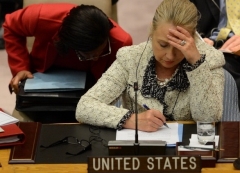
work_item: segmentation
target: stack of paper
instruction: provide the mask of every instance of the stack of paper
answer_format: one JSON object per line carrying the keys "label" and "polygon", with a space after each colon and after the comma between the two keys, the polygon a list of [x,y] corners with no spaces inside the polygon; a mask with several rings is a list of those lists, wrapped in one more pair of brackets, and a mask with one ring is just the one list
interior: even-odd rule
{"label": "stack of paper", "polygon": [[[173,123],[168,123],[169,128],[162,126],[158,131],[154,132],[148,132],[138,131],[138,139],[141,140],[159,140],[166,141],[168,147],[174,147],[176,146],[176,142],[182,142],[183,126],[183,124]],[[124,129],[116,132],[116,140],[135,140],[135,130],[129,129]]]}
{"label": "stack of paper", "polygon": [[[203,145],[198,142],[198,139],[197,134],[192,134],[190,139],[188,140],[190,140],[190,144],[188,145],[193,146],[200,146],[203,147],[201,146],[208,148],[208,146],[207,145]],[[219,141],[219,135],[215,135],[215,145],[217,148]]]}
{"label": "stack of paper", "polygon": [[0,126],[2,126],[12,124],[17,123],[19,120],[15,118],[14,117],[7,114],[1,111],[0,112]]}
{"label": "stack of paper", "polygon": [[[192,134],[190,139],[188,140],[190,140],[190,144],[186,147],[187,146],[180,146],[178,150],[180,151],[184,151],[199,150],[213,149],[213,145],[204,145],[199,143],[198,141],[197,134]],[[219,139],[219,135],[215,135],[215,148],[218,148]]]}
{"label": "stack of paper", "polygon": [[[0,147],[2,146],[6,146],[14,144],[19,144],[23,143],[25,137],[23,132],[21,130],[16,124],[19,120],[1,111],[0,112]],[[20,141],[17,143],[15,142]]]}

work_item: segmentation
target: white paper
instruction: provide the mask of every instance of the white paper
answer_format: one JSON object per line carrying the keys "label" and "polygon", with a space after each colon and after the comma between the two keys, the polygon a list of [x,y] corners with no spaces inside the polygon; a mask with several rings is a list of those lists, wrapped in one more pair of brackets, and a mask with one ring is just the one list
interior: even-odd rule
{"label": "white paper", "polygon": [[5,137],[0,139],[0,144],[3,143],[10,143],[15,142],[20,140],[21,139],[17,136],[12,136],[8,137]]}
{"label": "white paper", "polygon": [[0,112],[0,126],[4,126],[5,125],[17,123],[19,120],[14,117],[7,114],[1,111]]}
{"label": "white paper", "polygon": [[[205,150],[204,149],[205,148],[212,149],[213,147],[213,145],[204,145],[199,143],[198,141],[197,134],[192,134],[190,139],[188,140],[190,140],[190,144],[188,146],[192,147],[196,147],[203,148],[203,149],[195,149],[193,150],[198,150],[200,151],[202,150],[207,151]],[[179,146],[178,149],[178,151],[192,151],[192,149],[188,149],[183,147],[184,146]],[[219,139],[219,135],[215,135],[215,148],[219,147],[218,146]]]}
{"label": "white paper", "polygon": [[224,53],[228,53],[233,54],[233,52],[227,49],[220,49],[220,51],[222,51]]}
{"label": "white paper", "polygon": [[[138,131],[138,139],[141,140],[159,140],[166,141],[168,146],[168,144],[176,144],[176,142],[181,142],[179,141],[178,128],[178,123],[168,123],[169,128],[162,126],[158,131],[154,132],[148,132]],[[122,130],[117,130],[116,136],[116,140],[135,140],[135,130],[129,129],[124,129]]]}
{"label": "white paper", "polygon": [[[198,141],[197,134],[192,134],[190,140],[189,138],[190,142],[189,146],[197,147],[206,148],[212,148],[212,145],[204,145],[199,143]],[[219,140],[219,136],[217,135],[215,135],[215,147],[219,146],[218,145]]]}

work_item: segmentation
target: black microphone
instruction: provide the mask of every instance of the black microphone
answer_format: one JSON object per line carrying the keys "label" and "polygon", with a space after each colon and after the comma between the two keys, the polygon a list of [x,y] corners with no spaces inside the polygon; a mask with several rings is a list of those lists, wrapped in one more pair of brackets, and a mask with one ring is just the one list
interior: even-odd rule
{"label": "black microphone", "polygon": [[135,96],[135,145],[139,146],[138,137],[138,117],[137,102],[137,98],[138,84],[137,82],[134,82],[134,86]]}
{"label": "black microphone", "polygon": [[[109,141],[108,144],[108,149],[109,155],[163,155],[165,154],[166,146],[166,141],[154,140],[144,140],[139,142],[138,137],[138,111],[137,107],[138,103],[137,102],[138,82],[134,82],[134,86],[135,98],[134,102],[135,108],[135,140],[121,140]],[[139,65],[141,58],[143,53],[146,48],[149,38],[148,39],[148,40],[143,51],[139,60],[138,65]],[[136,81],[137,79],[137,75],[138,67],[137,65],[136,74]]]}

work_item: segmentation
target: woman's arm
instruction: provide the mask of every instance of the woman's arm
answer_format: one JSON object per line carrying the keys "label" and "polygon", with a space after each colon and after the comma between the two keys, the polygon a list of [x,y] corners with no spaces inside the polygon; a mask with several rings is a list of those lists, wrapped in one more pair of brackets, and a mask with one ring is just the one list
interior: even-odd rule
{"label": "woman's arm", "polygon": [[14,77],[19,71],[27,70],[25,71],[30,71],[30,59],[28,50],[26,44],[26,40],[27,36],[33,36],[34,34],[35,28],[37,24],[40,9],[40,5],[29,8],[22,9],[6,15],[4,25],[3,23],[4,31],[5,48],[8,54],[8,60],[11,72]]}
{"label": "woman's arm", "polygon": [[82,96],[77,106],[76,113],[76,119],[80,122],[99,126],[103,126],[112,128],[116,128],[118,123],[121,119],[129,110],[122,108],[116,107],[113,103],[122,93],[126,89],[128,77],[128,71],[126,68],[127,61],[126,58],[121,59],[119,54],[117,59],[107,71],[103,75],[99,80],[86,94]]}
{"label": "woman's arm", "polygon": [[211,46],[206,44],[207,43],[202,43],[199,48],[200,53],[206,55],[205,62],[200,65],[199,67],[192,71],[187,72],[188,78],[190,82],[190,93],[189,91],[191,113],[194,120],[198,120],[217,121],[221,119],[223,108],[223,102],[224,80],[224,75],[222,66],[224,65],[225,61],[222,52],[217,50]]}

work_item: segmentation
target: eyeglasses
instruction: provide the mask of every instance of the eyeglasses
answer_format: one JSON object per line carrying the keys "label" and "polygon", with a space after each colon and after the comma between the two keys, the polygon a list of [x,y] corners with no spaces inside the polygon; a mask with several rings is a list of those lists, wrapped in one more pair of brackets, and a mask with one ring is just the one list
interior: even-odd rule
{"label": "eyeglasses", "polygon": [[59,145],[64,144],[68,144],[79,145],[81,149],[78,153],[74,153],[66,152],[66,154],[75,156],[83,153],[86,151],[91,150],[91,145],[89,141],[85,140],[84,139],[80,140],[77,138],[72,136],[68,136],[64,138],[51,144],[47,146],[42,145],[39,147],[44,148],[49,148]]}
{"label": "eyeglasses", "polygon": [[101,131],[99,127],[95,127],[93,126],[89,128],[89,131],[93,134],[89,137],[89,141],[92,143],[93,142],[101,142],[104,147],[107,147],[108,142],[100,136]]}
{"label": "eyeglasses", "polygon": [[84,56],[82,52],[77,50],[75,50],[76,54],[78,57],[80,61],[87,61],[102,57],[106,56],[110,54],[111,54],[111,48],[109,38],[108,40],[108,53],[98,56],[94,56],[89,58],[89,57]]}

